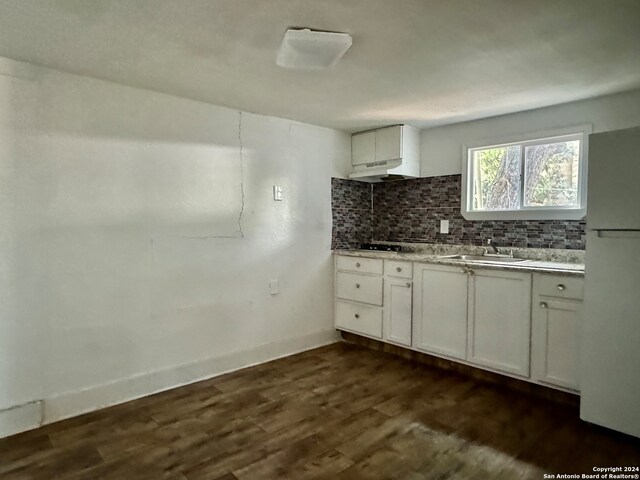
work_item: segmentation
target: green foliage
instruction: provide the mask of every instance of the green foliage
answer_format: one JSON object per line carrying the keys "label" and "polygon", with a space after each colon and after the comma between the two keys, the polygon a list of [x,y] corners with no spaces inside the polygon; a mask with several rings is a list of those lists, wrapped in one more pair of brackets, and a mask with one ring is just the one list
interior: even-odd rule
{"label": "green foliage", "polygon": [[[570,141],[526,147],[524,153],[526,181],[524,187],[524,200],[526,206],[544,206],[573,205],[577,204],[577,191],[579,148],[579,141]],[[497,210],[518,208],[520,203],[519,194],[521,182],[521,146],[515,146],[492,148],[474,152],[474,193],[473,204],[475,209]]]}

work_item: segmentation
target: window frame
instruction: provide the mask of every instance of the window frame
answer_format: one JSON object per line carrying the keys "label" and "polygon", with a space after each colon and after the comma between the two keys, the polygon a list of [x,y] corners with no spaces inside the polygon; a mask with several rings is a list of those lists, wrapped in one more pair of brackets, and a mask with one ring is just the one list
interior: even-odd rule
{"label": "window frame", "polygon": [[[461,208],[461,215],[468,220],[581,220],[586,216],[587,206],[587,175],[588,153],[588,136],[592,131],[592,125],[584,125],[575,127],[500,138],[495,138],[463,145]],[[580,141],[578,181],[577,189],[578,207],[572,206],[524,207],[525,195],[525,155],[526,147],[563,141],[573,141]],[[473,178],[473,153],[479,150],[511,146],[518,145],[521,149],[520,202],[520,208],[508,210],[473,210],[473,182],[468,180]]]}

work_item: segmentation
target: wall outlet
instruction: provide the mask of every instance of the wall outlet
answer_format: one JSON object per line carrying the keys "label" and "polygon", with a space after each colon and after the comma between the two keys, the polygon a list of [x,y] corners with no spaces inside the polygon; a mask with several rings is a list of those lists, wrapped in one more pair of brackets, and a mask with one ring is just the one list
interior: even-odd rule
{"label": "wall outlet", "polygon": [[440,233],[443,234],[448,234],[449,232],[449,220],[440,220]]}
{"label": "wall outlet", "polygon": [[269,280],[269,290],[271,295],[275,295],[279,293],[279,280],[277,279],[271,279],[273,280]]}
{"label": "wall outlet", "polygon": [[273,185],[273,197],[274,201],[282,201],[283,199],[282,187],[281,187],[277,185]]}

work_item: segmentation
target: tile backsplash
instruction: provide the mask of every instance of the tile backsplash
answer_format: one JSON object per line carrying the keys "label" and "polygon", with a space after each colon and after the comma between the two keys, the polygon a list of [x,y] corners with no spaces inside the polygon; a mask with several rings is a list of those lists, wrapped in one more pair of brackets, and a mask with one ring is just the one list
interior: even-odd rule
{"label": "tile backsplash", "polygon": [[[463,218],[460,212],[461,192],[461,174],[378,183],[372,185],[356,181],[332,179],[333,229],[333,248],[352,248],[357,245],[359,239],[393,242],[414,242],[448,244],[481,245],[490,238],[495,240],[496,245],[535,248],[585,249],[585,221],[470,221]],[[449,220],[449,234],[439,234],[439,223],[441,219]],[[353,217],[358,212],[368,212],[364,218],[357,220]]]}
{"label": "tile backsplash", "polygon": [[349,180],[332,178],[331,184],[332,202],[332,218],[333,222],[332,235],[332,249],[343,249],[356,248],[362,243],[369,242],[372,237],[372,199],[371,184]]}

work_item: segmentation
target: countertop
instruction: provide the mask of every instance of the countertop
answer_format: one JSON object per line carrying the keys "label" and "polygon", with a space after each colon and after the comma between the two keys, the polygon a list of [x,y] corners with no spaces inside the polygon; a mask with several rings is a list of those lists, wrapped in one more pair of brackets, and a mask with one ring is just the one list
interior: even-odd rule
{"label": "countertop", "polygon": [[514,264],[489,264],[473,262],[468,262],[458,259],[446,258],[447,255],[468,253],[473,254],[477,252],[470,252],[468,248],[461,248],[460,251],[443,253],[425,252],[393,252],[355,249],[349,250],[334,250],[334,255],[341,255],[359,257],[385,259],[456,266],[465,266],[471,268],[477,268],[524,272],[539,272],[573,276],[584,276],[584,263],[543,260],[529,257],[525,262]]}

